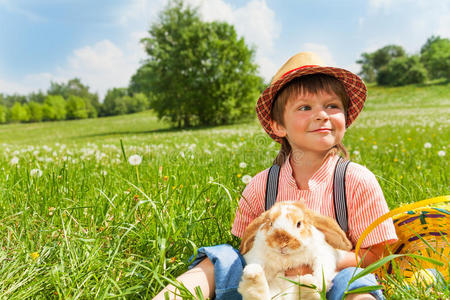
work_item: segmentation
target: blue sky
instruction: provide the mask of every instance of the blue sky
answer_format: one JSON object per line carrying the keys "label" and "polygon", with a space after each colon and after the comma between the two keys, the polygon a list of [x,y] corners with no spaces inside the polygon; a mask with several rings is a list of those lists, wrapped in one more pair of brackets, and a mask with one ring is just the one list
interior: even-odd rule
{"label": "blue sky", "polygon": [[[103,96],[109,88],[127,86],[130,78],[146,56],[139,42],[166,4],[168,0],[130,0],[126,1],[112,0],[0,0],[0,93],[10,94],[15,93],[25,94],[37,90],[47,90],[51,81],[64,82],[71,78],[78,77],[94,91]],[[317,52],[328,64],[346,68],[357,73],[360,67],[355,62],[362,52],[372,51],[391,43],[402,45],[409,54],[417,53],[428,37],[435,35],[450,38],[450,0],[347,0],[343,1],[331,0],[186,0],[186,2],[199,7],[202,18],[207,21],[216,20],[226,21],[234,25],[239,35],[243,36],[249,45],[255,46],[256,52],[255,58],[260,67],[260,73],[268,81],[279,66],[293,54],[305,50]]]}

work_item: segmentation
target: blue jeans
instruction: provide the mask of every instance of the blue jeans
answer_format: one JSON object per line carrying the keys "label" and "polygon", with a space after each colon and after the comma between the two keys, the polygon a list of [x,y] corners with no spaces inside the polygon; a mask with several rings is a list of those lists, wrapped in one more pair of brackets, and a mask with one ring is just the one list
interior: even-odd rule
{"label": "blue jeans", "polygon": [[[189,268],[193,268],[205,258],[208,257],[214,266],[215,286],[215,300],[242,300],[241,296],[237,291],[238,286],[245,266],[245,261],[239,251],[227,244],[208,247],[203,247],[198,250],[198,255]],[[333,280],[333,284],[331,288],[327,293],[327,299],[340,300],[345,292],[348,283],[355,271],[355,268],[348,268],[339,272]],[[367,286],[372,286],[378,284],[373,274],[369,274],[355,281],[350,285],[349,290]],[[384,298],[381,290],[377,290],[370,293],[380,300]],[[360,272],[363,269],[356,269],[356,273]]]}

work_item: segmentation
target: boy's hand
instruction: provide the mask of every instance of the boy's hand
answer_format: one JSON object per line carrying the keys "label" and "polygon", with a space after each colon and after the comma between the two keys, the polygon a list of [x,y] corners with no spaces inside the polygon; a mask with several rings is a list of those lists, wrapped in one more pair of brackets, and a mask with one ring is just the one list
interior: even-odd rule
{"label": "boy's hand", "polygon": [[300,275],[312,274],[313,270],[312,269],[309,265],[302,265],[295,268],[291,268],[285,271],[285,275],[286,277]]}

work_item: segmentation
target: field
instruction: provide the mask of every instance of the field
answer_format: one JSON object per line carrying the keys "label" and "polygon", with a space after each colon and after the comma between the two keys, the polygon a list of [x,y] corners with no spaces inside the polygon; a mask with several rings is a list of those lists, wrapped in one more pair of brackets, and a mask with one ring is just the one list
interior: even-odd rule
{"label": "field", "polygon": [[[164,278],[178,275],[186,270],[189,258],[199,246],[227,243],[237,246],[240,241],[229,232],[240,195],[249,177],[270,166],[278,150],[278,145],[271,141],[256,121],[229,126],[176,130],[156,119],[151,111],[138,114],[100,119],[46,123],[1,125],[0,130],[0,187],[0,298],[18,299],[31,298],[77,299],[128,298],[151,298],[166,282]],[[365,110],[347,132],[344,142],[352,160],[366,166],[377,176],[390,208],[432,197],[449,194],[448,167],[449,148],[450,84],[441,84],[395,88],[369,87],[369,97]],[[127,160],[135,153],[143,158],[139,165],[131,165]],[[427,299],[439,299],[431,293]],[[430,293],[424,289],[416,293]]]}

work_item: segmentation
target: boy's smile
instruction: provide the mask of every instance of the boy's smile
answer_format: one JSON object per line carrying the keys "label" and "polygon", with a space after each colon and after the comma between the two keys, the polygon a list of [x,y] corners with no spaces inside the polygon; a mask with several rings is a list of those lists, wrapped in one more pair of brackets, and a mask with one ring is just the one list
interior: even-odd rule
{"label": "boy's smile", "polygon": [[324,153],[337,144],[341,142],[345,132],[345,111],[341,99],[333,93],[319,92],[316,94],[301,94],[291,98],[286,104],[283,116],[284,121],[284,125],[273,122],[274,131],[278,136],[287,138],[293,150],[300,150],[304,152]]}

